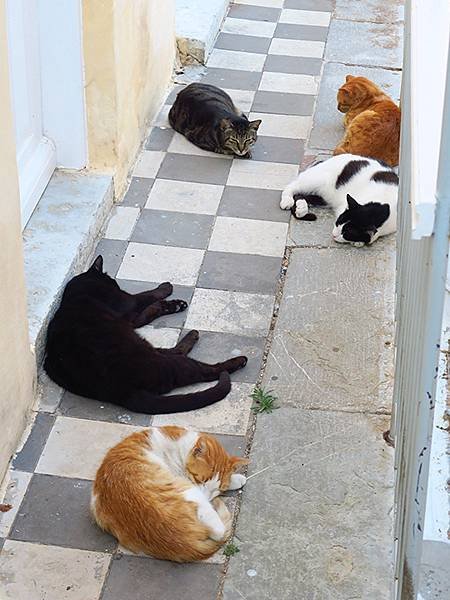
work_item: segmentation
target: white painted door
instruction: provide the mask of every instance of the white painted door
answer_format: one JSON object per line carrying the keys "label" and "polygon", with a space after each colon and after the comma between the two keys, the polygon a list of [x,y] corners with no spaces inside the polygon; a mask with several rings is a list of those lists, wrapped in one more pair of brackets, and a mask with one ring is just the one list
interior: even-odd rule
{"label": "white painted door", "polygon": [[38,0],[7,0],[9,57],[12,100],[15,123],[17,163],[18,167],[22,221],[23,227],[27,223],[56,166],[56,151],[54,143],[44,136],[43,121],[39,34]]}

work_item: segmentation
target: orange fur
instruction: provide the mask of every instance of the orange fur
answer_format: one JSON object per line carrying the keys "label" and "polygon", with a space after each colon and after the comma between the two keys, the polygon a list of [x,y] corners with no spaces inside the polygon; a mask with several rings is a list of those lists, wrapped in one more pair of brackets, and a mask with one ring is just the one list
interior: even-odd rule
{"label": "orange fur", "polygon": [[364,77],[356,77],[347,75],[345,84],[339,90],[337,95],[338,111],[345,113],[344,124],[346,131],[344,137],[335,149],[334,154],[350,153],[379,159],[391,166],[397,166],[399,161],[400,129],[401,114],[400,109],[381,89],[372,82]]}
{"label": "orange fur", "polygon": [[158,428],[150,428],[131,435],[108,451],[97,473],[93,488],[92,513],[99,526],[116,537],[123,546],[135,552],[148,554],[156,558],[184,562],[206,559],[219,549],[229,536],[231,525],[231,515],[221,500],[214,498],[212,504],[226,528],[226,534],[222,540],[216,541],[210,538],[210,530],[197,518],[197,504],[184,498],[183,493],[219,474],[221,492],[228,488],[231,475],[239,466],[247,463],[246,459],[230,456],[215,438],[207,434],[198,434],[198,438],[192,448],[188,448],[183,472],[175,473],[165,464],[160,464],[149,455],[152,450],[152,438],[156,430],[166,439],[179,444],[188,432],[182,428],[169,426]]}

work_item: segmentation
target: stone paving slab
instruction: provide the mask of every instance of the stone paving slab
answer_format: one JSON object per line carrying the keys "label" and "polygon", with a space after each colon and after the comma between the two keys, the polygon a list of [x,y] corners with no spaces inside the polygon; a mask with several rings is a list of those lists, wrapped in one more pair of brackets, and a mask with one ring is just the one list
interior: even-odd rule
{"label": "stone paving slab", "polygon": [[311,411],[282,407],[270,414],[259,417],[251,454],[250,477],[246,485],[235,537],[240,549],[239,555],[231,557],[222,600],[346,600],[353,598],[388,600],[392,577],[390,548],[392,547],[391,516],[393,505],[393,450],[384,443],[382,433],[388,425],[386,418],[324,411]]}
{"label": "stone paving slab", "polygon": [[368,22],[389,23],[393,23],[403,20],[404,14],[404,4],[403,0],[359,0],[356,2],[349,2],[349,0],[336,0],[335,17],[339,19],[343,19]]}
{"label": "stone paving slab", "polygon": [[347,74],[364,76],[372,80],[397,102],[399,101],[400,93],[401,74],[399,72],[383,69],[360,66],[349,66],[333,62],[325,63],[317,104],[314,121],[309,143],[311,147],[320,149],[333,150],[344,134],[343,115],[337,111],[336,95],[339,88],[344,82]]}
{"label": "stone paving slab", "polygon": [[393,279],[395,256],[389,252],[356,252],[352,249],[326,249],[305,248],[292,250],[277,323],[270,351],[271,359],[265,368],[264,383],[274,391],[284,405],[315,409],[331,409],[339,411],[371,411],[390,410],[393,373]]}

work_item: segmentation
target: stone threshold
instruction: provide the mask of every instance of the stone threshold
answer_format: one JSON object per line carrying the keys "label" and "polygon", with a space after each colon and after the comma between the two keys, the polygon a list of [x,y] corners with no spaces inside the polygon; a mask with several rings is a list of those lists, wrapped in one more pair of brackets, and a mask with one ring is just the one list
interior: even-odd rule
{"label": "stone threshold", "polygon": [[26,278],[30,343],[35,354],[38,369],[43,361],[47,325],[58,304],[65,285],[72,276],[83,268],[93,252],[98,238],[113,205],[113,178],[109,175],[104,175],[63,170],[56,170],[23,233],[25,273]]}
{"label": "stone threshold", "polygon": [[230,0],[185,0],[176,0],[176,37],[180,61],[182,65],[193,64],[204,64],[209,56],[229,6]]}

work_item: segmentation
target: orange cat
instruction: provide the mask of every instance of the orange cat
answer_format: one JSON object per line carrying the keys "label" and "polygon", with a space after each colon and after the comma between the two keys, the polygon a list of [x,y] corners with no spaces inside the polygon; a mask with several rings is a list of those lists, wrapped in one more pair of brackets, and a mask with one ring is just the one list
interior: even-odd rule
{"label": "orange cat", "polygon": [[248,463],[247,459],[230,456],[213,436],[173,426],[149,428],[131,435],[109,450],[97,472],[92,494],[91,507],[94,518],[100,527],[115,536],[123,546],[136,553],[146,553],[156,558],[182,562],[189,562],[208,558],[223,545],[230,533],[232,518],[224,503],[216,497],[223,491],[242,488],[246,480],[244,475],[234,473],[240,466]]}
{"label": "orange cat", "polygon": [[400,128],[401,115],[400,108],[377,86],[372,82],[364,77],[355,77],[347,74],[346,82],[339,90],[337,95],[338,111],[345,113],[344,122],[346,129],[344,137],[334,151],[334,155],[347,153],[365,156],[381,160],[391,166],[397,166],[399,162]]}

